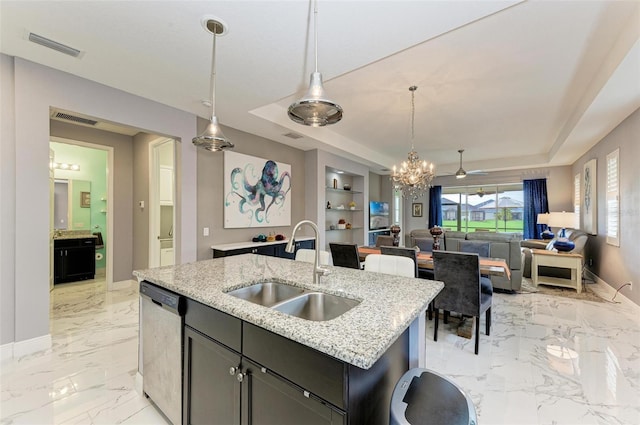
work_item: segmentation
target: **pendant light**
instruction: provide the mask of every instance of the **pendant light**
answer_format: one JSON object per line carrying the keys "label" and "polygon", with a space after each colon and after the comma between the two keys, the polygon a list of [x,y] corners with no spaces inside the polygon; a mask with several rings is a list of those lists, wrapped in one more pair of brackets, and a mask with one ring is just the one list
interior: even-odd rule
{"label": "pendant light", "polygon": [[288,107],[288,116],[297,123],[314,127],[318,127],[336,123],[341,120],[343,113],[343,109],[335,102],[327,98],[322,83],[322,75],[318,72],[317,21],[317,0],[314,4],[314,20],[315,42],[315,71],[311,74],[309,89],[302,98]]}
{"label": "pendant light", "polygon": [[463,149],[458,150],[458,151],[460,155],[460,166],[459,170],[455,173],[455,177],[458,179],[462,179],[466,177],[467,174],[465,170],[463,169],[462,164],[462,155],[464,151],[464,149]]}
{"label": "pendant light", "polygon": [[206,20],[206,30],[213,34],[213,40],[210,89],[211,89],[211,115],[210,122],[202,134],[192,139],[193,144],[210,151],[216,152],[234,148],[234,144],[228,139],[224,135],[215,114],[215,60],[216,36],[223,33],[225,30],[224,26],[220,21],[213,19]]}
{"label": "pendant light", "polygon": [[429,164],[425,161],[420,161],[418,154],[415,150],[414,143],[415,100],[414,99],[417,86],[412,86],[408,88],[411,93],[411,149],[408,155],[408,160],[401,163],[399,170],[394,164],[392,173],[390,177],[395,190],[401,191],[403,197],[407,198],[409,197],[415,200],[427,191],[431,182],[434,177],[433,163]]}

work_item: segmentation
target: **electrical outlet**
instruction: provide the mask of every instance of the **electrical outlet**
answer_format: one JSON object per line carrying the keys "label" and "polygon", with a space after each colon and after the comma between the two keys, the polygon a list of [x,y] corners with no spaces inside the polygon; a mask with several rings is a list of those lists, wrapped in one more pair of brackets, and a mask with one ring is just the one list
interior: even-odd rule
{"label": "electrical outlet", "polygon": [[593,265],[593,259],[591,258],[589,258],[589,262],[587,263],[589,263],[589,267],[592,267]]}

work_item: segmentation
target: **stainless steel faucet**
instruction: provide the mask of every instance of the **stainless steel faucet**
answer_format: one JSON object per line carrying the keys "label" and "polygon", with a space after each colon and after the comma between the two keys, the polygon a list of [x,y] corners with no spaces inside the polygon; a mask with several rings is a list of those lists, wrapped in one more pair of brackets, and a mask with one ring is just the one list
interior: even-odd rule
{"label": "stainless steel faucet", "polygon": [[327,269],[320,267],[319,233],[319,230],[316,224],[310,220],[303,220],[296,224],[294,228],[290,239],[286,246],[285,251],[288,253],[294,253],[294,238],[297,231],[300,226],[306,224],[313,228],[315,235],[315,253],[314,264],[313,283],[319,283],[321,275],[327,275],[331,272]]}

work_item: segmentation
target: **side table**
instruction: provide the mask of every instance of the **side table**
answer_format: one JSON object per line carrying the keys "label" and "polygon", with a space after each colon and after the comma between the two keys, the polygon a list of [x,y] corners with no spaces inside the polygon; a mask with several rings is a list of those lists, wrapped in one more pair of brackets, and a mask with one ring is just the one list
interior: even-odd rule
{"label": "side table", "polygon": [[[578,254],[566,253],[559,253],[548,250],[532,249],[531,275],[533,284],[537,287],[540,283],[545,284],[576,289],[577,293],[581,293],[582,287],[582,256]],[[540,276],[538,273],[538,266],[544,266],[566,268],[571,269],[571,279],[558,278],[547,276]]]}

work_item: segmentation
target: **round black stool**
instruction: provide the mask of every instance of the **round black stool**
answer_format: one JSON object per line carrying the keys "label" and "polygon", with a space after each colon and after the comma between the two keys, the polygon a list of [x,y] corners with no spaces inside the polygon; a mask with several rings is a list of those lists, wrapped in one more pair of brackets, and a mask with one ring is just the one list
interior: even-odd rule
{"label": "round black stool", "polygon": [[392,397],[390,413],[390,425],[413,425],[426,424],[449,425],[477,425],[477,417],[475,408],[469,396],[458,386],[446,377],[433,371],[419,368],[415,368],[406,372],[398,382],[395,387]]}

